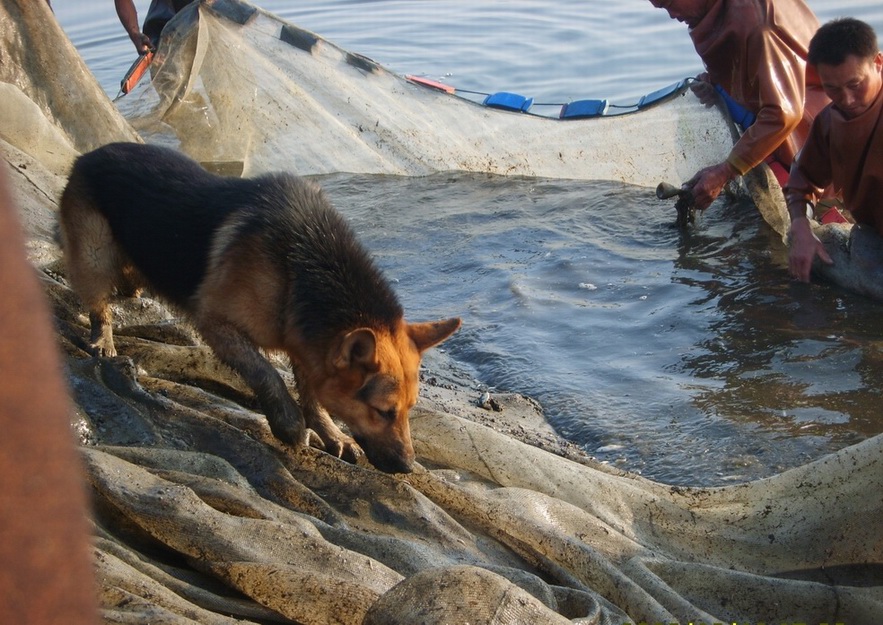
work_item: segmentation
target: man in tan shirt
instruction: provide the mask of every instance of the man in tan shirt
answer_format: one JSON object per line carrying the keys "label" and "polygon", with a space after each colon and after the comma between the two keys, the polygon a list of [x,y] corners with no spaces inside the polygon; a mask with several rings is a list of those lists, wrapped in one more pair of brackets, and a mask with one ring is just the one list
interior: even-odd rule
{"label": "man in tan shirt", "polygon": [[817,69],[823,88],[833,102],[816,117],[804,147],[793,164],[785,193],[792,222],[789,260],[790,272],[797,279],[808,282],[815,255],[828,264],[832,261],[810,226],[806,209],[821,198],[822,190],[831,185],[860,228],[868,227],[883,236],[883,95],[883,54],[879,51],[876,34],[868,24],[852,18],[843,18],[827,23],[818,30],[810,44],[808,61]]}
{"label": "man in tan shirt", "polygon": [[804,0],[650,0],[653,5],[667,10],[671,17],[687,24],[695,48],[707,70],[693,90],[706,103],[712,95],[712,84],[721,87],[734,100],[755,116],[755,120],[745,131],[725,161],[700,170],[684,185],[692,189],[697,208],[704,210],[718,196],[727,182],[745,173],[767,159],[783,181],[795,155],[802,145],[814,117],[828,103],[814,71],[806,65],[807,45],[820,24]]}

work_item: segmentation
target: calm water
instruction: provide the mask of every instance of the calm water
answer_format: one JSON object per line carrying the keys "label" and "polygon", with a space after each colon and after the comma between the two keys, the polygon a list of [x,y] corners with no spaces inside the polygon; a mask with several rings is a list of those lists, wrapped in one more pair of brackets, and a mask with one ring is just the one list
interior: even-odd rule
{"label": "calm water", "polygon": [[[322,181],[337,206],[346,213],[397,285],[406,308],[421,318],[462,314],[465,328],[447,345],[447,351],[492,389],[523,392],[540,400],[552,425],[601,459],[671,484],[717,484],[769,475],[883,431],[880,384],[883,371],[883,305],[823,285],[801,286],[788,281],[783,248],[747,204],[719,202],[687,236],[669,226],[673,218],[645,189],[609,183],[505,179],[456,174],[414,179],[336,175]],[[702,70],[684,27],[644,0],[490,1],[264,1],[261,6],[346,48],[367,55],[395,71],[439,78],[462,89],[520,92],[542,102],[589,97],[630,98]],[[54,0],[56,15],[107,92],[113,97],[135,53],[108,0]],[[844,14],[864,18],[883,34],[883,5],[876,1],[825,0],[809,2],[822,21]],[[149,1],[135,2],[144,16]]]}

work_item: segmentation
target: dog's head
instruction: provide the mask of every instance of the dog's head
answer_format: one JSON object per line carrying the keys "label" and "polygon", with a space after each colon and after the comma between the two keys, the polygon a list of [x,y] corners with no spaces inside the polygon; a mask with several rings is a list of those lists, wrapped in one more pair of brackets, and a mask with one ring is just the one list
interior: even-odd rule
{"label": "dog's head", "polygon": [[330,374],[317,388],[317,398],[331,414],[346,424],[372,464],[384,472],[409,472],[413,469],[414,455],[409,426],[409,411],[417,401],[419,368],[422,352],[446,339],[458,329],[461,323],[459,317],[442,321],[410,324],[402,320],[393,332],[368,328],[360,328],[341,334],[333,343],[326,362]]}

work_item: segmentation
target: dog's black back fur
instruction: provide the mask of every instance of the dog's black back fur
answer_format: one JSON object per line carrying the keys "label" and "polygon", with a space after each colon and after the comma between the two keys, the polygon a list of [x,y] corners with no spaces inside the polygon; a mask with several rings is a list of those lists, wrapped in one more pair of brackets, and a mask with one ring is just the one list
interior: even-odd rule
{"label": "dog's black back fur", "polygon": [[329,204],[322,193],[291,174],[270,174],[251,179],[221,177],[205,171],[198,163],[171,149],[132,143],[110,144],[77,159],[73,172],[86,182],[91,198],[108,221],[114,237],[157,294],[185,309],[205,276],[214,237],[224,222],[236,216],[237,234],[254,241],[273,260],[291,288],[287,301],[303,332],[314,336],[331,335],[343,329],[379,324],[391,327],[404,313],[396,295],[341,215]]}
{"label": "dog's black back fur", "polygon": [[244,238],[254,238],[266,246],[264,251],[276,261],[290,288],[287,305],[300,329],[308,335],[320,338],[330,338],[341,330],[362,327],[386,327],[392,330],[395,323],[403,317],[403,310],[395,293],[341,214],[332,207],[318,187],[305,185],[297,177],[286,174],[271,174],[260,178],[259,209],[249,212],[236,231]]}
{"label": "dog's black back fur", "polygon": [[115,239],[150,283],[151,287],[176,305],[185,306],[203,279],[213,235],[222,222],[234,210],[248,201],[247,181],[221,178],[207,172],[197,163],[169,149],[131,143],[118,143],[105,146],[82,156],[75,163],[72,175],[86,181],[91,198],[109,223]]}

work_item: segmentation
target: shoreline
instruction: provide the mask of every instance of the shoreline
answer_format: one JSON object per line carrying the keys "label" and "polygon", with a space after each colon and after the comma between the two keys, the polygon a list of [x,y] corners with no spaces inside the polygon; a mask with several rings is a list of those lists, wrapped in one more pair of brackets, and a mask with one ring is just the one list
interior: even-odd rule
{"label": "shoreline", "polygon": [[[420,376],[421,386],[417,407],[445,413],[469,420],[527,444],[581,464],[623,475],[627,473],[597,460],[579,446],[559,435],[545,418],[544,410],[540,402],[523,394],[511,392],[490,392],[486,385],[466,371],[464,367],[436,347],[424,355]],[[481,396],[488,391],[487,399]]]}

